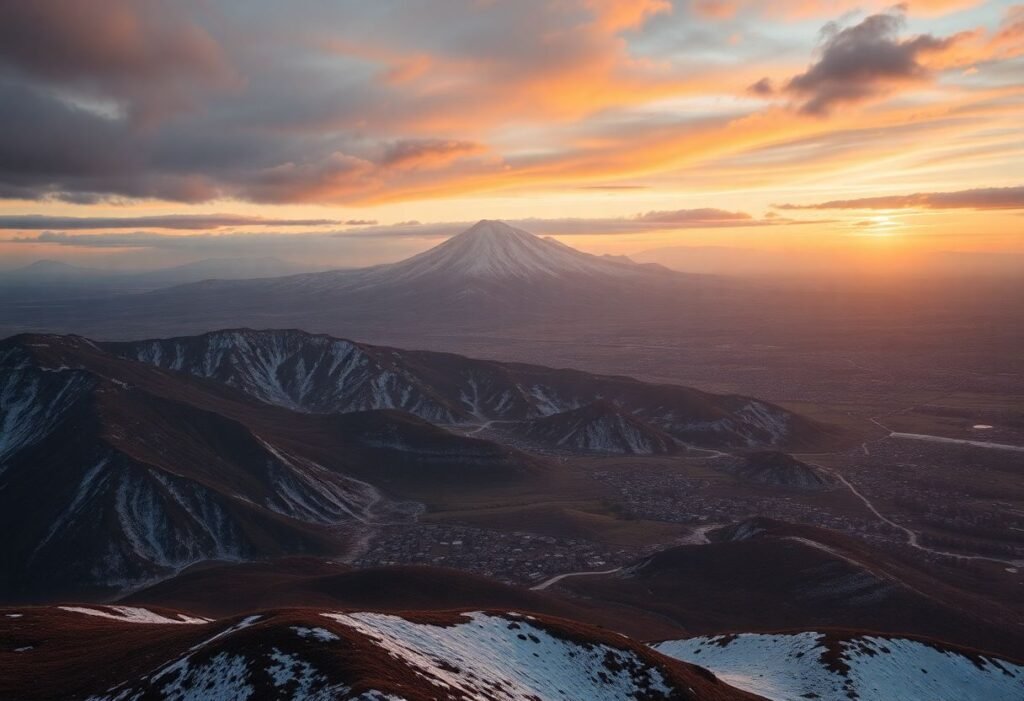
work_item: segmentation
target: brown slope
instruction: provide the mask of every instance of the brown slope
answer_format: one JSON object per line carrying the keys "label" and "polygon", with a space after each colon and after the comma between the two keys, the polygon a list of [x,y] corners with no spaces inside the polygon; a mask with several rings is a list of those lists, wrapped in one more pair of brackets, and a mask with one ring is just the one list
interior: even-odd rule
{"label": "brown slope", "polygon": [[418,566],[398,566],[357,569],[336,562],[306,557],[247,563],[215,563],[198,565],[175,576],[124,597],[119,603],[162,607],[189,611],[203,616],[224,617],[261,609],[287,607],[317,607],[389,612],[413,610],[490,609],[511,609],[581,620],[641,639],[651,639],[681,635],[683,629],[660,618],[634,609],[605,604],[598,606],[546,592],[536,592],[471,573],[438,567]]}
{"label": "brown slope", "polygon": [[559,586],[594,603],[605,602],[645,609],[664,616],[686,628],[690,635],[721,633],[729,631],[771,631],[783,629],[849,628],[894,634],[925,636],[1018,658],[1024,642],[1024,630],[1015,621],[1018,616],[1006,607],[949,583],[938,573],[926,572],[858,541],[824,529],[756,519],[726,534],[720,542],[672,548],[658,553],[619,574],[606,577],[583,577],[564,580]]}

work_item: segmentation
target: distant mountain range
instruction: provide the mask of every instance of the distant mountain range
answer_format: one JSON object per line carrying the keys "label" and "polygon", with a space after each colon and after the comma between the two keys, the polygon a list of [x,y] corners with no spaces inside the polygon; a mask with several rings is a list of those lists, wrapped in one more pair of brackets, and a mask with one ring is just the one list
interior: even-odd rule
{"label": "distant mountain range", "polygon": [[714,281],[669,270],[655,264],[639,264],[621,256],[595,256],[548,238],[541,238],[499,222],[484,220],[428,251],[399,262],[365,268],[268,277],[236,271],[232,276],[262,279],[211,279],[138,294],[119,295],[86,305],[63,304],[14,306],[0,312],[0,325],[125,337],[146,334],[192,333],[230,326],[281,326],[283,322],[309,330],[343,331],[388,327],[409,331],[466,328],[499,328],[505,324],[559,318],[585,320],[632,309],[648,309],[689,297]]}
{"label": "distant mountain range", "polygon": [[50,297],[57,298],[73,293],[102,294],[106,295],[144,292],[160,288],[197,282],[210,279],[239,279],[280,277],[309,271],[312,267],[268,257],[256,258],[241,257],[237,258],[211,258],[180,265],[145,271],[90,268],[52,260],[41,260],[21,268],[0,271],[0,291],[28,298]]}

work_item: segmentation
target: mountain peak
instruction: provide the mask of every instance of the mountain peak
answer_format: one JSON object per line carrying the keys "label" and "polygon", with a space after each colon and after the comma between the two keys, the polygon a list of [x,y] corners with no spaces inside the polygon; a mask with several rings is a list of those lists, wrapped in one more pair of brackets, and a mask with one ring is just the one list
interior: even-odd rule
{"label": "mountain peak", "polygon": [[514,227],[500,220],[494,220],[482,219],[468,229],[457,235],[457,237],[496,237],[505,236],[518,237],[527,236],[531,238],[538,238],[531,234],[523,230]]}
{"label": "mountain peak", "polygon": [[479,221],[468,229],[451,238],[449,242],[482,247],[476,251],[476,255],[492,255],[501,251],[495,247],[505,246],[533,246],[544,245],[548,243],[548,239],[542,239],[529,232],[512,226],[502,221],[485,219]]}

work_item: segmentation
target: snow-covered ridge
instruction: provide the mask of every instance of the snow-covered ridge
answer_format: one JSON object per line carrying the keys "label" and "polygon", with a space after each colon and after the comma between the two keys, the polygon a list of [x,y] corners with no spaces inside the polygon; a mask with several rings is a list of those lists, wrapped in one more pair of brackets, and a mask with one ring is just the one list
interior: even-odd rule
{"label": "snow-covered ridge", "polygon": [[225,383],[268,403],[310,413],[343,413],[396,408],[437,424],[485,424],[489,422],[520,422],[571,412],[602,400],[610,406],[610,414],[576,432],[566,431],[562,447],[637,453],[666,452],[664,433],[683,443],[713,446],[775,446],[786,442],[797,430],[793,415],[778,407],[745,397],[707,395],[684,387],[655,386],[614,377],[460,357],[449,354],[395,350],[291,330],[224,330],[193,337],[104,344],[105,348],[120,356]]}
{"label": "snow-covered ridge", "polygon": [[290,331],[273,332],[233,330],[216,332],[201,336],[108,345],[115,353],[169,370],[180,371],[221,382],[268,403],[310,413],[341,413],[381,409],[400,409],[434,421],[452,423],[460,418],[457,411],[432,395],[431,390],[405,371],[386,354],[372,354],[359,345],[345,340]]}
{"label": "snow-covered ridge", "polygon": [[631,652],[602,645],[582,645],[556,636],[525,618],[474,613],[463,616],[468,620],[449,626],[425,625],[411,622],[398,616],[374,613],[325,614],[323,615],[370,638],[396,660],[410,667],[432,684],[451,690],[456,698],[488,699],[492,701],[519,701],[525,699],[587,699],[591,701],[648,698],[669,698],[672,690],[662,672]]}
{"label": "snow-covered ridge", "polygon": [[[549,625],[532,616],[515,613],[452,613],[424,622],[387,614],[355,612],[280,612],[206,624],[201,638],[189,631],[160,631],[181,641],[161,650],[159,661],[146,660],[144,665],[109,666],[121,672],[120,682],[93,692],[92,701],[124,701],[140,699],[291,699],[297,701],[403,701],[408,698],[441,698],[455,701],[654,701],[747,698],[720,682],[653,653],[623,637],[617,640],[596,630]],[[25,652],[48,666],[46,637],[39,649]],[[63,619],[47,619],[50,634],[65,635]],[[88,687],[89,680],[75,680],[72,685]],[[102,664],[104,651],[99,650],[95,659]],[[31,666],[33,657],[26,657],[22,663]],[[120,618],[114,625],[132,624]]]}
{"label": "snow-covered ridge", "polygon": [[809,698],[830,701],[1018,701],[1024,698],[1024,667],[986,656],[963,654],[911,639],[894,639],[867,635],[829,641],[825,635],[813,631],[794,634],[746,634],[692,638],[665,642],[654,646],[660,653],[710,669],[724,682],[774,701],[804,701]]}

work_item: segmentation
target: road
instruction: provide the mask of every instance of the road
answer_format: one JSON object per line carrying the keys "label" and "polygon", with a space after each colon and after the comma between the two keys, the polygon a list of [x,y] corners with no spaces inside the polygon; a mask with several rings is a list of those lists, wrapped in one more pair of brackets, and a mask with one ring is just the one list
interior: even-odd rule
{"label": "road", "polygon": [[966,439],[960,439],[922,434],[898,432],[891,432],[889,437],[894,438],[916,440],[943,443],[958,444],[990,449],[1011,451],[1024,452],[1024,446]]}
{"label": "road", "polygon": [[575,572],[558,575],[530,588],[531,591],[542,591],[559,582],[569,577],[607,575],[616,573],[622,570],[622,566],[617,568],[601,571],[589,571]]}
{"label": "road", "polygon": [[964,560],[981,561],[986,561],[1017,568],[1024,568],[1024,560],[1010,560],[992,557],[976,555],[969,555],[936,549],[921,544],[919,534],[884,515],[869,499],[838,471],[816,464],[815,466],[829,473],[847,487],[865,506],[872,513],[883,522],[903,532],[907,538],[907,544],[916,549],[936,555]]}

